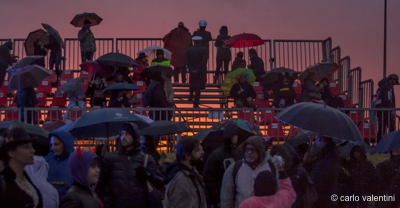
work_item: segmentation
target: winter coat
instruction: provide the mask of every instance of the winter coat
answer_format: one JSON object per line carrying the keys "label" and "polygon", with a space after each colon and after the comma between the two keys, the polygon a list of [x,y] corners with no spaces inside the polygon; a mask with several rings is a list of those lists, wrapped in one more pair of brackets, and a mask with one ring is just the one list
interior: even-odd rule
{"label": "winter coat", "polygon": [[118,101],[118,97],[116,96],[112,96],[109,101],[108,107],[111,108],[121,108],[121,106],[122,104],[125,108],[129,108],[131,106],[131,102],[130,104],[128,98],[124,95],[122,100]]}
{"label": "winter coat", "polygon": [[240,58],[238,58],[236,57],[233,62],[232,65],[232,71],[238,68],[246,68],[246,61]]}
{"label": "winter coat", "polygon": [[43,200],[43,208],[54,208],[59,206],[59,201],[60,201],[58,192],[57,191],[47,180],[49,168],[49,166],[46,161],[44,157],[35,155],[34,158],[34,164],[25,166],[25,171],[27,174],[31,179],[33,183],[37,188],[40,192]]}
{"label": "winter coat", "polygon": [[155,80],[152,80],[150,84],[144,93],[144,99],[146,99],[146,103],[145,101],[144,103],[148,104],[149,107],[153,107],[157,108],[164,107],[169,107],[169,104],[167,100],[166,94],[164,90],[164,86],[159,82]]}
{"label": "winter coat", "polygon": [[[278,208],[291,208],[292,205],[296,198],[296,193],[294,190],[290,179],[286,177],[287,178],[281,178],[279,181],[279,189],[277,193],[273,195],[269,196],[262,196],[260,197],[254,196],[245,200],[240,204],[239,208],[265,208],[269,207]],[[283,175],[281,171],[280,173],[281,177]]]}
{"label": "winter coat", "polygon": [[10,49],[7,47],[6,43],[1,45],[0,46],[0,65],[2,65],[6,67],[7,69],[10,64],[10,66],[17,61],[16,59],[12,57],[10,53]]}
{"label": "winter coat", "polygon": [[375,168],[371,161],[364,159],[359,161],[354,159],[352,159],[345,168],[348,170],[351,175],[350,180],[351,178],[352,184],[352,190],[353,194],[358,195],[364,195],[362,194],[370,195],[375,193],[376,195],[375,189],[376,191],[376,181],[375,181],[377,177],[376,173]]}
{"label": "winter coat", "polygon": [[92,106],[103,106],[103,102],[105,102],[106,101],[104,93],[103,92],[102,97],[94,97],[95,95],[95,91],[98,90],[104,90],[105,86],[102,80],[100,80],[100,84],[90,84],[86,91],[85,96],[91,98],[91,100],[90,102]]}
{"label": "winter coat", "polygon": [[[397,197],[399,194],[400,169],[400,162],[396,162],[391,158],[379,163],[376,167],[376,169],[378,176],[379,183],[378,188],[378,195],[384,195],[388,194],[388,196],[392,196],[397,193],[396,198],[397,203],[399,203],[399,199]],[[376,205],[380,208],[384,208],[396,207],[394,202],[382,202],[380,203],[376,203]]]}
{"label": "winter coat", "polygon": [[[6,166],[3,171],[0,172],[4,177],[5,182],[6,184],[5,199],[5,203],[0,204],[2,208],[34,208],[34,201],[31,196],[29,196],[26,192],[22,190],[16,182],[16,175],[14,171],[9,167]],[[38,208],[42,208],[43,204],[42,197],[40,192],[32,182],[32,181],[26,173],[24,170],[24,176],[35,189],[39,198],[38,206],[35,207]]]}
{"label": "winter coat", "polygon": [[[235,100],[241,100],[242,102],[246,101],[246,99],[250,97],[253,99],[257,98],[256,97],[256,94],[254,89],[252,85],[246,82],[242,83],[237,83],[233,85],[230,91],[230,96],[233,97],[235,102],[237,101]],[[239,94],[240,89],[242,89],[245,91]]]}
{"label": "winter coat", "polygon": [[222,29],[221,27],[220,33],[220,35],[218,35],[214,45],[217,47],[217,54],[216,59],[219,60],[231,60],[232,57],[230,48],[226,47],[225,44],[225,43],[232,37],[227,34],[227,30],[225,34],[224,31],[221,31]]}
{"label": "winter coat", "polygon": [[54,55],[61,54],[61,46],[59,42],[57,42],[57,40],[52,36],[54,35],[49,35],[49,43],[43,46],[46,48],[51,50],[50,53],[50,55]]}
{"label": "winter coat", "polygon": [[35,105],[39,102],[36,96],[36,93],[33,87],[27,87],[17,92],[16,101],[17,107],[35,107]]}
{"label": "winter coat", "polygon": [[264,64],[263,60],[259,57],[258,56],[250,59],[251,63],[249,68],[252,69],[253,72],[256,77],[256,81],[259,81],[264,74],[266,73],[264,69]]}
{"label": "winter coat", "polygon": [[73,181],[70,175],[68,167],[68,162],[70,154],[74,151],[73,146],[74,148],[74,136],[68,132],[63,130],[55,130],[48,135],[50,139],[53,135],[62,141],[64,145],[64,151],[62,155],[58,156],[53,153],[53,152],[46,156],[46,160],[49,165],[48,181],[56,188],[59,194],[59,199],[62,199],[67,192]]}
{"label": "winter coat", "polygon": [[133,80],[135,81],[142,80],[141,78],[141,74],[144,69],[148,66],[149,66],[149,63],[141,64],[141,60],[140,59],[142,58],[139,58],[135,59],[135,60],[139,66],[135,67],[134,70]]}
{"label": "winter coat", "polygon": [[93,33],[91,31],[88,33],[85,32],[85,30],[87,29],[83,28],[78,32],[78,38],[80,42],[80,47],[82,52],[95,52],[96,50],[95,38]]}
{"label": "winter coat", "polygon": [[171,62],[172,66],[181,68],[186,66],[186,62],[185,57],[186,50],[192,46],[191,34],[187,28],[183,26],[180,26],[172,30],[168,34],[164,36],[163,40],[164,44],[164,47],[172,53]]}
{"label": "winter coat", "polygon": [[206,56],[208,60],[209,54],[209,43],[212,39],[212,36],[210,32],[205,30],[205,28],[199,28],[199,29],[193,32],[193,36],[198,36],[202,37],[201,44],[200,44],[201,46],[206,48]]}
{"label": "winter coat", "polygon": [[[109,153],[102,161],[100,179],[97,188],[97,192],[99,195],[106,208],[123,208],[136,207],[138,208],[147,207],[146,202],[145,185],[144,181],[139,181],[136,175],[136,169],[143,166],[145,155],[141,150],[139,146],[129,151],[127,151],[123,148],[117,151]],[[157,164],[151,156],[149,155],[146,170],[151,175],[148,180],[157,188],[163,187],[163,176],[159,169]]]}
{"label": "winter coat", "polygon": [[395,108],[396,104],[395,103],[395,97],[394,90],[393,86],[392,81],[387,78],[385,78],[380,81],[379,81],[378,85],[379,87],[377,91],[377,100],[375,104],[375,107],[380,108]]}
{"label": "winter coat", "polygon": [[[244,200],[253,196],[254,190],[254,181],[258,174],[263,171],[266,170],[272,171],[268,161],[272,157],[265,150],[265,146],[263,140],[257,137],[249,137],[243,144],[243,149],[247,144],[251,144],[255,147],[259,154],[259,160],[261,163],[253,169],[244,161],[237,172],[236,178],[233,178],[234,163],[228,167],[224,174],[223,179],[220,195],[221,201],[221,208],[237,208]],[[277,171],[275,176],[279,177],[279,173]]]}
{"label": "winter coat", "polygon": [[168,174],[171,179],[168,183],[166,188],[164,202],[164,208],[206,208],[207,206],[206,199],[204,193],[204,184],[203,180],[201,176],[196,169],[191,169],[185,165],[177,162],[177,166]]}
{"label": "winter coat", "polygon": [[60,208],[102,208],[101,203],[98,198],[96,194],[86,187],[78,183],[74,182],[60,203]]}
{"label": "winter coat", "polygon": [[[208,56],[207,52],[207,48],[203,47],[199,45],[195,45],[186,50],[186,64],[190,74],[189,79],[189,87],[193,88],[200,87],[200,89],[205,89],[205,85],[207,81],[207,60]],[[193,73],[196,69],[197,73]]]}
{"label": "winter coat", "polygon": [[[316,86],[316,82],[311,79],[307,78],[305,78],[303,83],[302,86],[302,90],[300,98],[300,102],[309,102],[315,100],[315,99],[320,100],[321,98],[321,93],[322,85],[318,86]],[[319,99],[318,97],[319,95]],[[314,94],[316,95],[313,95]]]}

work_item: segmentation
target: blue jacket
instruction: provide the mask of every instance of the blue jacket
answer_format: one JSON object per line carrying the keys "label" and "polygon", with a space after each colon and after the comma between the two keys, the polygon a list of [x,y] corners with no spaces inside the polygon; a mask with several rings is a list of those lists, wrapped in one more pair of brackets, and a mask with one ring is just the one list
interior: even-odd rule
{"label": "blue jacket", "polygon": [[68,167],[68,162],[70,154],[74,151],[73,146],[74,148],[74,136],[67,131],[63,130],[57,130],[49,133],[49,138],[55,136],[61,140],[64,144],[64,149],[65,147],[64,153],[60,156],[56,156],[53,152],[46,156],[46,161],[48,162],[49,166],[48,180],[57,190],[59,194],[59,199],[61,200],[67,192],[71,185],[73,181],[70,175]]}

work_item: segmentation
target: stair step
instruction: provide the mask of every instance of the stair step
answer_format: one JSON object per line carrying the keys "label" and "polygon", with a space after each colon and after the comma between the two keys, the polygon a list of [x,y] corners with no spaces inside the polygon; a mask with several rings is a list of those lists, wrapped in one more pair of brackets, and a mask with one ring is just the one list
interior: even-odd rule
{"label": "stair step", "polygon": [[[188,88],[174,88],[174,92],[190,92],[190,89]],[[201,92],[215,92],[222,93],[222,90],[220,89],[203,89],[205,90],[201,90]]]}
{"label": "stair step", "polygon": [[[200,99],[226,99],[227,97],[223,95],[203,95],[203,93],[200,97]],[[184,98],[188,99],[189,98],[189,94],[175,94],[174,98],[180,99]]]}

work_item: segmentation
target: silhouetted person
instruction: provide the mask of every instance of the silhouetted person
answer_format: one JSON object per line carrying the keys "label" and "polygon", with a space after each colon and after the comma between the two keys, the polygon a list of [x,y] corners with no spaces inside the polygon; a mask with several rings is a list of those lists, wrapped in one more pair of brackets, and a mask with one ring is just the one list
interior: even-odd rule
{"label": "silhouetted person", "polygon": [[84,23],[84,27],[80,30],[78,34],[78,38],[80,42],[81,54],[82,59],[82,63],[86,61],[90,61],[94,59],[93,58],[94,53],[96,50],[95,38],[93,34],[90,29],[91,25],[91,23],[89,20],[85,20]]}
{"label": "silhouetted person", "polygon": [[224,74],[225,76],[228,72],[229,67],[229,63],[231,60],[231,52],[230,48],[226,47],[225,43],[232,37],[228,35],[228,30],[227,26],[222,26],[219,31],[220,35],[219,34],[214,45],[217,47],[216,66],[216,70],[214,80],[214,84],[216,83],[219,77],[222,66],[223,64],[224,70]]}
{"label": "silhouetted person", "polygon": [[261,77],[265,74],[264,68],[264,64],[263,60],[260,57],[259,58],[256,50],[252,48],[252,49],[249,50],[249,55],[251,63],[252,64],[248,65],[248,68],[252,69],[254,74],[256,77],[256,81],[260,81]]}
{"label": "silhouetted person", "polygon": [[200,43],[201,46],[206,48],[207,54],[207,60],[209,57],[209,43],[212,39],[212,36],[210,32],[205,30],[208,23],[204,20],[202,20],[198,22],[199,28],[195,31],[193,33],[193,38],[194,36],[198,36],[202,37],[202,39]]}
{"label": "silhouetted person", "polygon": [[[47,51],[44,48],[44,44],[40,38],[35,42],[34,41],[33,47],[34,45],[34,55],[46,56],[47,55]],[[39,65],[45,68],[45,57],[38,59],[32,64],[34,64]]]}
{"label": "silhouetted person", "polygon": [[1,45],[0,46],[0,87],[5,78],[7,68],[17,61],[18,56],[14,56],[10,54],[10,52],[13,48],[13,43],[9,41]]}
{"label": "silhouetted person", "polygon": [[57,78],[57,83],[60,79],[60,77],[62,72],[60,68],[61,60],[62,59],[61,54],[61,46],[59,42],[54,38],[54,36],[49,33],[48,32],[49,38],[49,43],[44,46],[46,48],[50,49],[50,53],[49,68],[51,71],[55,67]]}
{"label": "silhouetted person", "polygon": [[244,55],[243,52],[239,51],[236,55],[236,56],[232,64],[232,71],[238,68],[246,68],[246,62],[243,58]]}

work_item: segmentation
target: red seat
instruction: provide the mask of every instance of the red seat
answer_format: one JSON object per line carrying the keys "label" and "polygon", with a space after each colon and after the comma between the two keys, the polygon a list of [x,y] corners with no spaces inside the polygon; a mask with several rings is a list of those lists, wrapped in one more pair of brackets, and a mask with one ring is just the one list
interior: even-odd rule
{"label": "red seat", "polygon": [[258,94],[263,94],[262,85],[261,87],[259,82],[254,82],[253,87],[253,88],[257,95]]}
{"label": "red seat", "polygon": [[290,128],[289,135],[287,136],[291,136],[295,134],[300,131],[301,131],[301,129],[293,126],[290,126]]}
{"label": "red seat", "polygon": [[65,94],[61,96],[56,96],[58,95],[54,94],[51,105],[49,106],[65,107],[66,105],[67,99],[66,101],[66,96]]}
{"label": "red seat", "polygon": [[141,93],[145,91],[147,87],[145,82],[143,81],[137,81],[133,83],[140,88],[139,89],[139,90],[133,92],[136,93]]}
{"label": "red seat", "polygon": [[13,108],[16,110],[6,110],[5,113],[5,117],[4,121],[8,121],[19,120],[18,109],[19,108]]}
{"label": "red seat", "polygon": [[36,105],[36,107],[46,107],[47,103],[47,98],[45,94],[41,92],[39,92],[38,94],[37,92],[37,97],[39,101]]}
{"label": "red seat", "polygon": [[270,124],[272,122],[277,122],[277,119],[275,117],[276,114],[275,111],[267,110],[263,111],[261,111],[261,113],[259,117],[262,124]]}
{"label": "red seat", "polygon": [[[67,119],[72,120],[70,121],[75,121],[77,119],[82,116],[82,111],[80,110],[74,111],[76,110],[69,110],[68,112]],[[76,108],[80,109],[80,107],[78,106],[73,106],[72,108],[78,109]]]}
{"label": "red seat", "polygon": [[249,110],[242,110],[238,112],[238,118],[252,122],[255,122],[254,114],[255,113]]}
{"label": "red seat", "polygon": [[269,100],[264,99],[264,94],[262,93],[256,95],[255,103],[257,108],[269,108],[271,107],[270,104]]}
{"label": "red seat", "polygon": [[350,111],[347,115],[350,117],[353,122],[357,125],[363,122],[363,120],[362,116],[361,111]]}
{"label": "red seat", "polygon": [[48,81],[43,80],[43,81],[40,82],[38,86],[38,90],[43,93],[46,94],[50,94],[52,91],[52,87],[50,82]]}
{"label": "red seat", "polygon": [[301,94],[302,90],[302,88],[300,84],[301,83],[295,82],[294,81],[293,85],[292,85],[296,93],[297,94]]}
{"label": "red seat", "polygon": [[9,95],[14,93],[14,91],[8,91],[8,84],[9,82],[5,80],[2,84],[1,88],[1,92],[8,94],[9,94]]}
{"label": "red seat", "polygon": [[65,80],[60,80],[62,81],[58,82],[57,88],[61,87],[60,86],[65,84],[66,83],[68,82]]}
{"label": "red seat", "polygon": [[54,82],[58,81],[57,80],[57,77],[55,71],[53,70],[51,70],[51,75],[45,78],[43,81]]}
{"label": "red seat", "polygon": [[332,93],[336,95],[344,95],[345,93],[341,91],[341,90],[337,83],[333,82],[331,83],[329,83],[329,87]]}
{"label": "red seat", "polygon": [[145,107],[143,106],[143,102],[142,95],[143,95],[142,92],[138,93],[137,92],[137,91],[133,93],[133,97],[134,95],[138,103],[134,106],[137,107]]}
{"label": "red seat", "polygon": [[48,111],[47,116],[45,120],[46,123],[56,122],[54,121],[62,120],[63,117],[62,112],[61,110],[55,110],[59,107],[57,106],[51,106],[51,107]]}
{"label": "red seat", "polygon": [[376,142],[376,134],[375,127],[371,124],[367,122],[363,122],[358,125],[358,129],[362,137],[363,139],[364,137],[364,141],[369,143],[372,142]]}
{"label": "red seat", "polygon": [[136,109],[134,113],[137,114],[141,115],[148,116],[148,114],[146,110],[146,108],[141,107],[137,107],[134,109]]}
{"label": "red seat", "polygon": [[285,134],[284,133],[282,125],[276,122],[273,122],[268,124],[267,134],[268,136],[278,138],[280,140],[285,140],[286,138]]}
{"label": "red seat", "polygon": [[340,96],[343,100],[343,103],[345,108],[355,108],[356,106],[351,104],[350,98],[346,95],[344,93],[343,95],[339,95],[339,98]]}
{"label": "red seat", "polygon": [[74,75],[73,71],[69,70],[64,70],[61,75],[60,81],[69,81],[73,79],[74,79]]}
{"label": "red seat", "polygon": [[2,92],[0,92],[0,107],[7,107],[8,105],[8,101],[6,93]]}
{"label": "red seat", "polygon": [[82,70],[80,74],[81,79],[82,78],[86,78],[90,80],[92,77],[92,75],[87,72]]}

